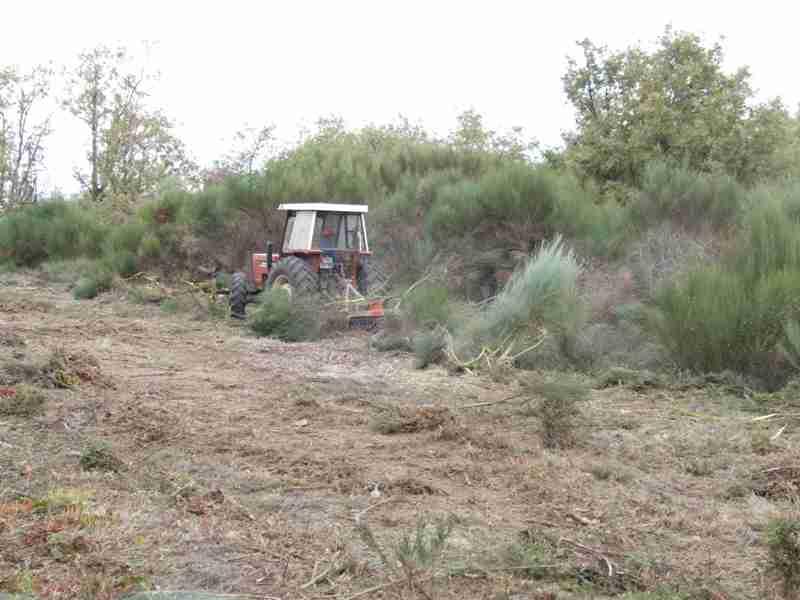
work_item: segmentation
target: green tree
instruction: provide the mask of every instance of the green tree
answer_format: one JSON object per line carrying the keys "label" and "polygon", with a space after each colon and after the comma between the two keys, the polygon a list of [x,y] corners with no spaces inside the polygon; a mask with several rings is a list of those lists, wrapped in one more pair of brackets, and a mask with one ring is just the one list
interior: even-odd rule
{"label": "green tree", "polygon": [[174,135],[174,123],[160,111],[148,107],[146,85],[155,77],[142,71],[137,73],[130,68],[130,60],[125,50],[100,46],[80,55],[76,66],[69,75],[69,86],[66,107],[78,118],[86,124],[89,130],[90,148],[87,156],[89,172],[76,171],[75,176],[92,201],[99,202],[108,198],[130,202],[147,193],[153,192],[164,178],[191,174],[194,167],[187,157],[183,143]]}
{"label": "green tree", "polygon": [[697,35],[667,29],[652,52],[636,47],[619,52],[612,52],[587,40],[580,42],[584,61],[570,60],[563,81],[565,91],[576,112],[576,131],[565,136],[567,149],[564,160],[582,176],[618,184],[636,185],[646,164],[654,159],[671,159],[684,162],[690,169],[707,172],[722,170],[746,182],[774,175],[786,166],[779,162],[788,142],[789,115],[779,101],[754,105],[749,72],[745,67],[729,75],[722,68],[724,54],[720,43],[707,47]]}
{"label": "green tree", "polygon": [[490,153],[507,158],[522,160],[528,160],[532,152],[538,148],[538,143],[532,139],[526,139],[523,128],[518,126],[513,127],[507,134],[501,134],[488,128],[485,124],[483,115],[473,109],[469,109],[457,115],[457,127],[451,134],[448,141],[457,149],[470,151]]}

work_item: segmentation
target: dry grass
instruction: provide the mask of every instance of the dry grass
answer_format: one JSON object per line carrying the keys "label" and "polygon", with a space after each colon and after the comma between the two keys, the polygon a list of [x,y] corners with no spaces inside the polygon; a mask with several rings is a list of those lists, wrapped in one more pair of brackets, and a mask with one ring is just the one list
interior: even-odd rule
{"label": "dry grass", "polygon": [[[47,401],[35,420],[0,416],[0,591],[36,591],[44,600],[113,599],[135,589],[191,589],[274,598],[454,598],[781,598],[783,581],[773,573],[767,536],[771,522],[795,516],[799,434],[791,417],[755,420],[754,403],[722,385],[607,387],[574,398],[581,414],[573,429],[575,445],[554,451],[544,446],[537,413],[521,414],[519,403],[496,403],[519,392],[518,388],[469,375],[456,377],[437,367],[416,371],[411,356],[371,352],[362,336],[344,336],[328,342],[291,344],[247,338],[238,325],[165,315],[157,307],[116,301],[78,304],[63,292],[37,287],[36,295],[54,306],[47,314],[24,308],[30,292],[0,287],[0,328],[14,331],[25,343],[0,347],[0,360],[45,365],[56,340],[76,356],[93,356],[101,377],[87,378],[74,387],[47,389]],[[104,452],[124,462],[124,470],[84,470],[80,454],[101,439]],[[434,524],[449,515],[456,516],[443,544],[433,549]],[[410,584],[395,550],[403,546],[409,571],[424,582]],[[367,544],[357,527],[356,516],[368,521],[374,545]],[[564,374],[543,374],[542,381],[558,381]],[[435,561],[415,560],[429,552]]]}
{"label": "dry grass", "polygon": [[46,402],[46,398],[43,392],[38,389],[31,386],[23,385],[14,388],[0,388],[0,416],[32,417],[42,412]]}

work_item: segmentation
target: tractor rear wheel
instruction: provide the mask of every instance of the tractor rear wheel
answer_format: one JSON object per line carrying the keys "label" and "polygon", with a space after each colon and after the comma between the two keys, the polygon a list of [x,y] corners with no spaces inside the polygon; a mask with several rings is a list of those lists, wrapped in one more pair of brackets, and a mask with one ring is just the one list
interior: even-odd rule
{"label": "tractor rear wheel", "polygon": [[245,274],[240,272],[233,273],[231,281],[229,301],[231,317],[240,319],[244,319],[246,315],[246,306],[248,299],[248,293],[247,282]]}
{"label": "tractor rear wheel", "polygon": [[318,277],[307,262],[295,256],[288,256],[281,259],[270,272],[268,282],[269,289],[279,289],[285,291],[290,297],[294,295],[303,296],[318,292]]}

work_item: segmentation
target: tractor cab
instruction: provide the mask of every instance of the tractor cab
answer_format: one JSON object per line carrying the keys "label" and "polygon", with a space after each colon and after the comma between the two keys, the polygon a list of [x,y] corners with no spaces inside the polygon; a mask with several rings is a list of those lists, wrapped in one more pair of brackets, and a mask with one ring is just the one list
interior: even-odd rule
{"label": "tractor cab", "polygon": [[290,295],[318,294],[342,303],[352,326],[369,328],[383,317],[382,302],[366,300],[369,289],[369,247],[366,228],[367,206],[354,204],[299,203],[279,205],[278,210],[286,212],[282,240],[277,250],[269,241],[266,252],[252,254],[249,278],[242,273],[235,274],[231,284],[230,299],[232,316],[242,317],[250,296],[266,289],[280,289]]}

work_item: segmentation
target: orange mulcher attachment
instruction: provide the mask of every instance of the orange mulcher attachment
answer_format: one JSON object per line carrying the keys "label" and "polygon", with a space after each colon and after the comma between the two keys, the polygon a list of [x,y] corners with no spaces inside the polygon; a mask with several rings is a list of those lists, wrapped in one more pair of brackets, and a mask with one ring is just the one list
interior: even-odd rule
{"label": "orange mulcher attachment", "polygon": [[366,310],[361,310],[348,314],[348,328],[353,329],[360,329],[370,331],[380,328],[382,326],[385,312],[383,300],[371,300],[366,302]]}

